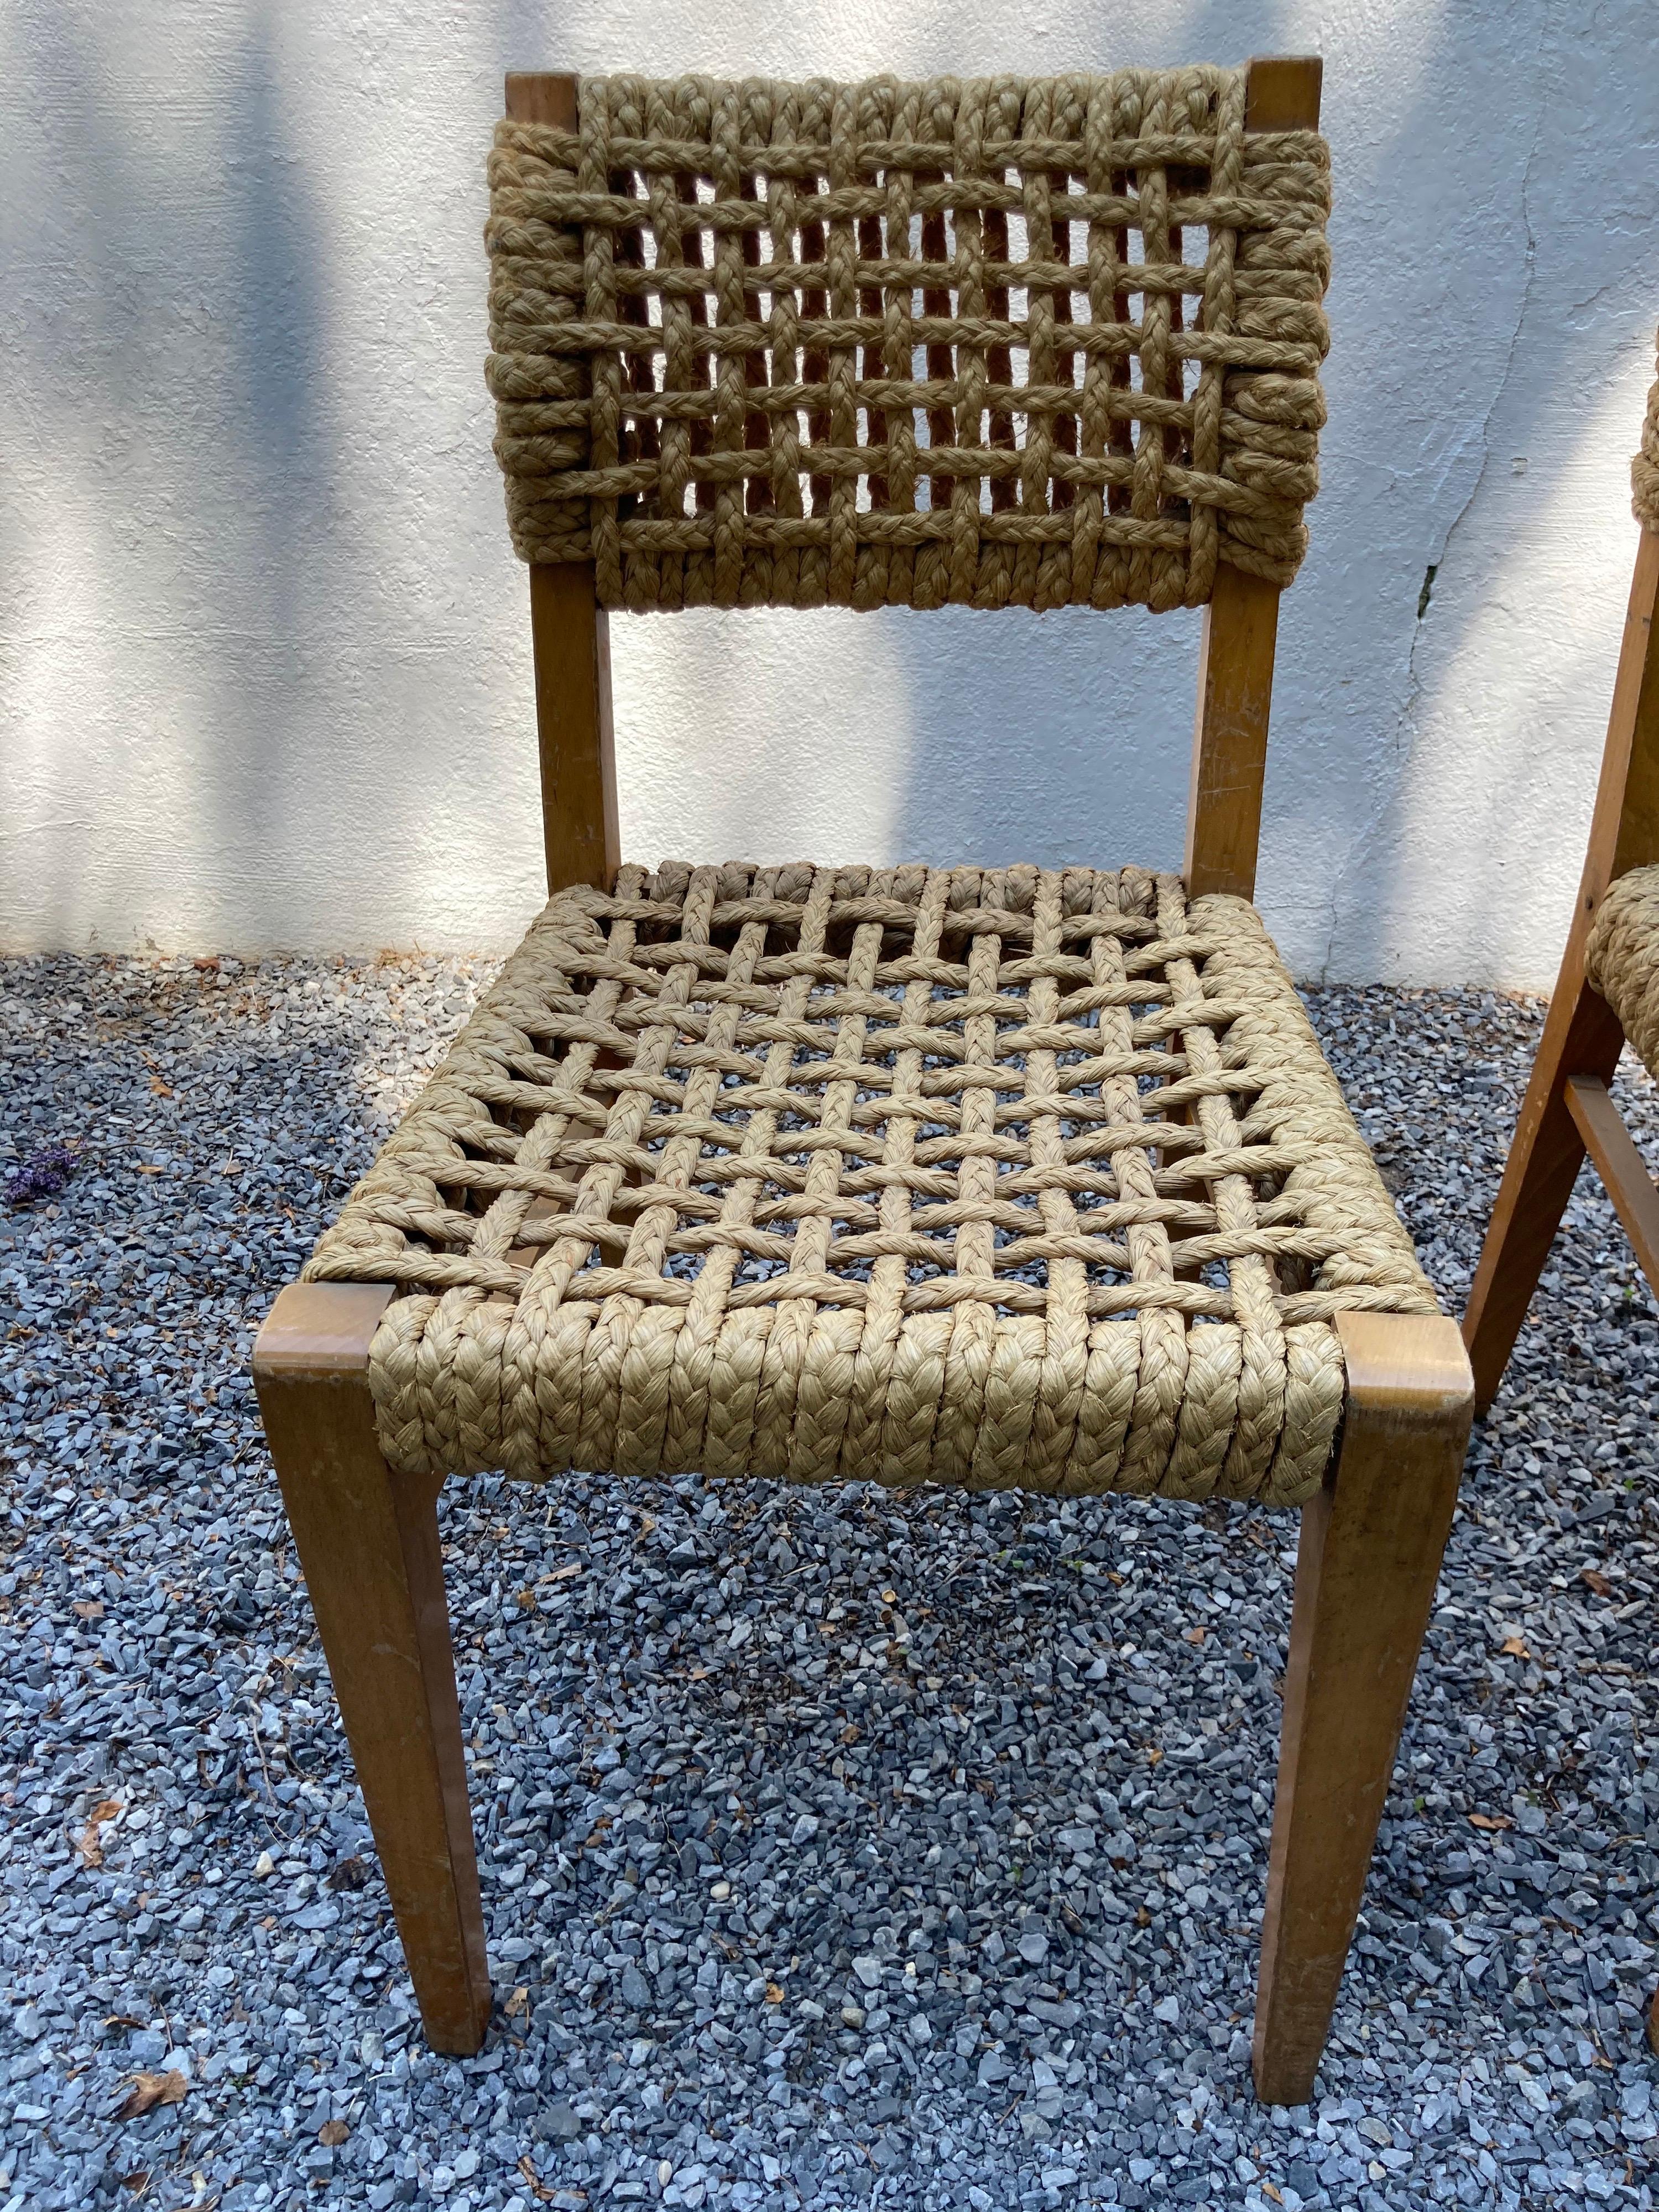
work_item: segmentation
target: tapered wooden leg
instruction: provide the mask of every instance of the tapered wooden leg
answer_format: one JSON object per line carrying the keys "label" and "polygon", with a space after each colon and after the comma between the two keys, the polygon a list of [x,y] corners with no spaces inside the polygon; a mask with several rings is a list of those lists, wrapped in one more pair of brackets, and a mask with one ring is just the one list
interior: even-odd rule
{"label": "tapered wooden leg", "polygon": [[1255,2027],[1254,2071],[1258,2094],[1266,2104],[1303,2104],[1310,2097],[1360,1902],[1453,1509],[1472,1417],[1472,1382],[1458,1328],[1449,1318],[1379,1315],[1339,1316],[1348,1382],[1340,1454],[1324,1490],[1303,1510]]}
{"label": "tapered wooden leg", "polygon": [[478,2050],[489,2023],[491,1999],[436,1514],[437,1485],[398,1477],[380,1453],[367,1377],[367,1348],[391,1293],[371,1285],[299,1285],[283,1291],[255,1345],[253,1368],[260,1408],[428,2040],[437,2051],[465,2055]]}
{"label": "tapered wooden leg", "polygon": [[1583,981],[1579,946],[1571,945],[1531,1075],[1464,1316],[1463,1331],[1474,1376],[1477,1411],[1485,1412],[1495,1397],[1569,1200],[1586,1148],[1566,1097],[1565,1084],[1574,1075],[1610,1081],[1622,1048],[1622,1030],[1610,1006]]}

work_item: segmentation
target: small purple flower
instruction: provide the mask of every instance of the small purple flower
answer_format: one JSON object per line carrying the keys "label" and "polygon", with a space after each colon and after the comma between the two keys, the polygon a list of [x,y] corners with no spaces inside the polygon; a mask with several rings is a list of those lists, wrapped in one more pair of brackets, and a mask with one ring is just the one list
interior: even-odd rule
{"label": "small purple flower", "polygon": [[28,1205],[38,1200],[54,1197],[62,1191],[79,1165],[77,1148],[58,1144],[43,1148],[8,1176],[3,1190],[8,1205],[15,1208]]}

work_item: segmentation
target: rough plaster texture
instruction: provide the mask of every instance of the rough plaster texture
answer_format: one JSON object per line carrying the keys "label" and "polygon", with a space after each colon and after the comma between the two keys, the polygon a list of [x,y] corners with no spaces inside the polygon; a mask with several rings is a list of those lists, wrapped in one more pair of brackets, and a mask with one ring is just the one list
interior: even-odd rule
{"label": "rough plaster texture", "polygon": [[[1322,51],[1336,181],[1330,416],[1310,559],[1284,607],[1260,903],[1304,975],[1548,988],[1582,855],[1634,540],[1626,487],[1659,314],[1659,17],[1644,0],[1333,0],[917,4],[905,19],[872,0],[799,0],[788,9],[641,0],[448,8],[437,0],[12,0],[0,14],[0,194],[6,337],[0,351],[0,946],[506,947],[538,902],[538,852],[525,579],[507,550],[482,382],[483,155],[507,65],[975,72]],[[682,616],[613,624],[624,843],[632,855],[1176,860],[1185,794],[1196,621],[1068,613]]]}

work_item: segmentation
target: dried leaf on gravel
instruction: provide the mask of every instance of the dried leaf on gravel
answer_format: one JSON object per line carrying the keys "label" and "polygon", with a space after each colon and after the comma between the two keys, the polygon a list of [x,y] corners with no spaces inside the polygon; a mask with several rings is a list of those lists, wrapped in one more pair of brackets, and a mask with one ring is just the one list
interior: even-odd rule
{"label": "dried leaf on gravel", "polygon": [[551,2188],[542,2181],[526,2154],[518,2160],[517,2172],[536,2198],[542,2202],[550,2201],[554,2192]]}
{"label": "dried leaf on gravel", "polygon": [[123,1808],[115,1800],[104,1800],[94,1807],[88,1816],[86,1826],[76,1843],[76,1848],[84,1866],[90,1868],[100,1867],[103,1863],[100,1831],[102,1826],[117,1819]]}
{"label": "dried leaf on gravel", "polygon": [[1580,1571],[1578,1579],[1595,1595],[1604,1598],[1613,1594],[1613,1584],[1606,1576],[1593,1569],[1585,1568]]}
{"label": "dried leaf on gravel", "polygon": [[165,2073],[139,2072],[132,2077],[130,2093],[118,2109],[115,2117],[124,2120],[141,2117],[156,2107],[183,2103],[188,2091],[188,2084],[183,2072],[174,2068]]}
{"label": "dried leaf on gravel", "polygon": [[1512,1636],[1504,1639],[1499,1648],[1502,1655],[1528,1660],[1534,1656],[1520,1637]]}
{"label": "dried leaf on gravel", "polygon": [[322,2145],[332,2148],[343,2144],[349,2137],[350,2130],[347,2123],[336,2118],[325,2123],[318,2129],[318,2140]]}
{"label": "dried leaf on gravel", "polygon": [[1492,1815],[1478,1813],[1468,1814],[1469,1824],[1483,1831],[1496,1832],[1510,1829],[1515,1825],[1511,1817],[1502,1815]]}

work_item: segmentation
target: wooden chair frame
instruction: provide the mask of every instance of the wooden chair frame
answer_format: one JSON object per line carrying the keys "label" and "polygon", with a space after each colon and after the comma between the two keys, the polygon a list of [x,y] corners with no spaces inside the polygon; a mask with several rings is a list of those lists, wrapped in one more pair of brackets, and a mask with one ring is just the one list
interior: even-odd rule
{"label": "wooden chair frame", "polygon": [[[1592,1158],[1650,1286],[1659,1296],[1659,1192],[1613,1102],[1608,1088],[1626,1040],[1620,1018],[1586,977],[1586,945],[1601,902],[1618,878],[1659,860],[1659,535],[1643,528],[1636,556],[1591,828],[1573,921],[1462,1324],[1480,1413],[1494,1401],[1586,1152]],[[1659,2052],[1659,1994],[1655,1991],[1646,2026],[1650,2046]]]}
{"label": "wooden chair frame", "polygon": [[[1255,2023],[1254,2076],[1265,2102],[1297,2104],[1310,2097],[1352,1936],[1456,1493],[1471,1413],[1468,1365],[1455,1325],[1443,1317],[1364,1313],[1338,1316],[1347,1376],[1344,1428],[1324,1490],[1303,1510]],[[385,1285],[303,1284],[283,1291],[255,1346],[254,1371],[268,1435],[429,2041],[441,2051],[471,2053],[482,2043],[492,2008],[433,1484],[398,1476],[380,1454],[367,1376],[368,1345],[392,1293]],[[605,611],[598,604],[591,565],[532,566],[530,591],[548,885],[611,885],[620,864]],[[1184,872],[1191,892],[1254,893],[1279,591],[1224,566],[1204,620]],[[1267,58],[1250,64],[1247,128],[1278,130],[1317,126],[1322,67],[1318,58]],[[508,115],[574,128],[578,80],[568,75],[509,75]]]}
{"label": "wooden chair frame", "polygon": [[1475,1382],[1477,1411],[1485,1413],[1496,1395],[1587,1150],[1591,1155],[1650,1284],[1659,1290],[1659,1196],[1607,1090],[1626,1040],[1619,1017],[1585,976],[1585,951],[1595,917],[1611,884],[1634,868],[1659,863],[1659,639],[1654,625],[1659,595],[1659,537],[1644,529],[1638,550],[1589,843],[1573,921],[1462,1326]]}

